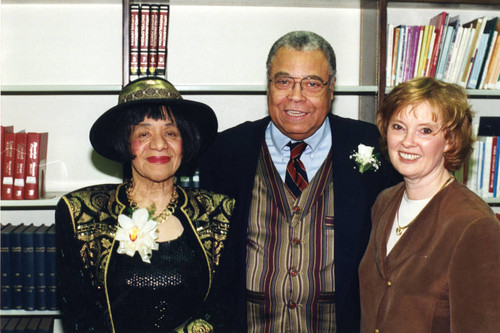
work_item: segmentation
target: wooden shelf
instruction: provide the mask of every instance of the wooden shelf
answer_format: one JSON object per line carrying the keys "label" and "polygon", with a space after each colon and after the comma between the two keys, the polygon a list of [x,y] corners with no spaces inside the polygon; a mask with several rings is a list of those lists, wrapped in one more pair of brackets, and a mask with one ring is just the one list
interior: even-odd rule
{"label": "wooden shelf", "polygon": [[[479,97],[480,98],[493,98],[497,99],[500,98],[500,90],[476,89],[466,89],[467,95],[471,98]],[[384,90],[386,94],[390,92],[391,91],[393,87],[388,87]]]}
{"label": "wooden shelf", "polygon": [[35,200],[1,200],[0,205],[1,209],[8,210],[31,208],[35,209],[38,208],[55,208],[59,200],[64,193],[54,192],[47,192],[44,198]]}
{"label": "wooden shelf", "polygon": [[0,310],[0,316],[58,316],[60,315],[60,311],[45,310],[36,310],[32,311],[20,310]]}
{"label": "wooden shelf", "polygon": [[500,206],[500,198],[483,198],[483,200],[487,203],[492,206]]}

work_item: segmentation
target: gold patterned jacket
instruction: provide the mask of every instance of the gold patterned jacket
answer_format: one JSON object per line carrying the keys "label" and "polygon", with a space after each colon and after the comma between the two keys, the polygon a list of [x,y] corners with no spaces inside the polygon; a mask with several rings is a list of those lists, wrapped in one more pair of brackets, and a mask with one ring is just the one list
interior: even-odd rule
{"label": "gold patterned jacket", "polygon": [[[91,186],[70,193],[62,197],[56,210],[56,228],[59,292],[59,298],[65,332],[113,332],[109,311],[110,305],[105,293],[105,277],[107,264],[114,247],[114,239],[118,222],[118,215],[124,213],[129,206],[127,198],[125,184]],[[191,228],[190,232],[195,234],[204,253],[210,274],[207,283],[206,301],[216,297],[214,289],[222,288],[222,283],[213,283],[218,268],[229,228],[229,221],[234,205],[234,200],[226,196],[198,189],[185,189],[178,187],[178,207],[173,214],[180,218],[187,219]],[[186,332],[196,329],[197,323],[205,327],[205,322],[197,318],[187,322],[177,330]],[[223,314],[219,313],[215,306],[211,305],[214,315],[202,313],[203,319],[213,319],[216,325]]]}

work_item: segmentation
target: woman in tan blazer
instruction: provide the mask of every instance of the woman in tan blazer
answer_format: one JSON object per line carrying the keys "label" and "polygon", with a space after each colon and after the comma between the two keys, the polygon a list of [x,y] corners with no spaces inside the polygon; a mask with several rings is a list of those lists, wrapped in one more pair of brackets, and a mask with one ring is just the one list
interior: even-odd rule
{"label": "woman in tan blazer", "polygon": [[399,85],[387,95],[377,115],[377,124],[381,133],[384,147],[393,165],[404,178],[403,182],[382,192],[378,197],[372,209],[373,227],[368,247],[359,268],[362,315],[362,332],[476,332],[481,333],[500,332],[500,223],[488,205],[479,197],[453,178],[452,173],[463,165],[472,151],[472,116],[465,91],[457,85],[444,83],[431,78],[417,78]]}

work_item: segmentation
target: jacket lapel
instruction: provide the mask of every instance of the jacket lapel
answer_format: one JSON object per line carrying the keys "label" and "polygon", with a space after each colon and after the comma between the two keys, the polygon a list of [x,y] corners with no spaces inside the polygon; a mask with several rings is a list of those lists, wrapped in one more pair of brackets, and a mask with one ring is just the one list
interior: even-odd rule
{"label": "jacket lapel", "polygon": [[384,278],[388,276],[387,257],[387,245],[393,222],[397,211],[401,202],[402,197],[404,192],[404,185],[402,185],[400,189],[397,191],[397,195],[394,196],[395,200],[391,201],[381,215],[377,217],[380,222],[377,225],[375,230],[376,254],[376,261],[377,267],[380,273]]}
{"label": "jacket lapel", "polygon": [[[386,258],[386,263],[388,272],[392,271],[425,246],[429,242],[429,238],[433,236],[436,230],[438,222],[434,219],[438,214],[441,198],[441,192],[429,201],[429,202],[417,216],[412,224],[401,237],[392,250]],[[390,228],[392,224],[391,222],[388,229],[390,234]],[[387,239],[385,239],[385,244],[387,244]]]}

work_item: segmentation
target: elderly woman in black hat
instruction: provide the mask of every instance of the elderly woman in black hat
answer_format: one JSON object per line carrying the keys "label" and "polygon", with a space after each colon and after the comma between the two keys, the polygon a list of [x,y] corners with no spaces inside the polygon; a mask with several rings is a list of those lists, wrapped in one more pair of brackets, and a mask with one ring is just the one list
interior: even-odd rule
{"label": "elderly woman in black hat", "polygon": [[56,212],[57,249],[60,304],[65,332],[211,332],[223,324],[223,309],[219,308],[220,302],[213,302],[221,288],[217,272],[229,228],[229,221],[235,200],[225,196],[198,189],[185,189],[175,184],[176,175],[182,166],[187,165],[212,143],[217,131],[217,119],[211,108],[204,104],[183,99],[173,85],[161,78],[145,78],[134,81],[124,87],[119,97],[119,104],[106,112],[95,122],[90,133],[91,144],[99,154],[130,167],[132,177],[124,183],[91,186],[64,195],[58,204]]}

